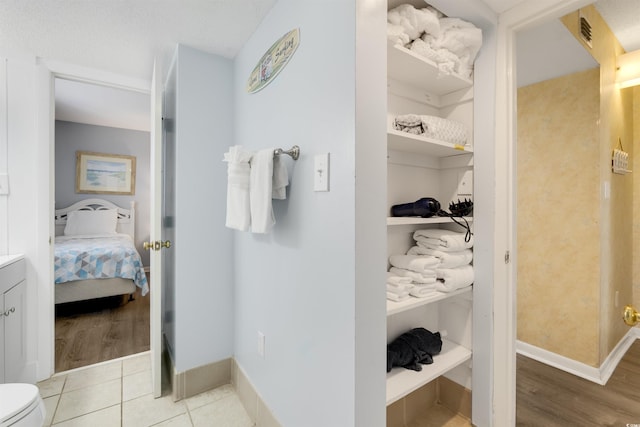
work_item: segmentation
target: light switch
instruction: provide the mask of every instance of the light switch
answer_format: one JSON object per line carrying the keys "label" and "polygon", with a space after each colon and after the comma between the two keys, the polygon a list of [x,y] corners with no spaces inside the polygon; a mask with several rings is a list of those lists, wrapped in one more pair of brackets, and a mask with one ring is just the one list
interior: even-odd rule
{"label": "light switch", "polygon": [[329,152],[324,154],[319,154],[314,157],[314,191],[319,192],[329,192]]}
{"label": "light switch", "polygon": [[0,195],[8,195],[9,193],[9,183],[8,174],[4,173],[0,175]]}

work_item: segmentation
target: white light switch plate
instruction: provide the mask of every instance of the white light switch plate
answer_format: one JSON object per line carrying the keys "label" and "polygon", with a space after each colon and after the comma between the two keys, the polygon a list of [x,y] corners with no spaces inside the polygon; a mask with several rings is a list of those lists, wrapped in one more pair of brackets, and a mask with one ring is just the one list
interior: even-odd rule
{"label": "white light switch plate", "polygon": [[314,191],[319,192],[329,192],[329,152],[324,154],[319,154],[314,157]]}

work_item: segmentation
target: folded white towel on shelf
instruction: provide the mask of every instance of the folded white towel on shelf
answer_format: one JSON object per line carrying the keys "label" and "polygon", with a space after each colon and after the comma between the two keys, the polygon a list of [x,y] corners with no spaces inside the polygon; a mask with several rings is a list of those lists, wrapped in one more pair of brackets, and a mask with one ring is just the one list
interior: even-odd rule
{"label": "folded white towel on shelf", "polygon": [[409,44],[411,40],[405,30],[403,26],[395,24],[388,22],[387,25],[387,37],[390,42],[395,45],[401,45],[403,46]]}
{"label": "folded white towel on shelf", "polygon": [[253,153],[246,150],[241,146],[236,145],[229,148],[228,152],[224,154],[224,161],[228,163],[227,205],[225,226],[242,231],[248,231],[251,224],[250,201],[250,166],[249,162]]}
{"label": "folded white towel on shelf", "polygon": [[388,299],[392,301],[399,302],[403,301],[409,298],[410,298],[410,296],[409,292],[406,292],[402,294],[398,294],[391,292],[387,292],[386,294]]}
{"label": "folded white towel on shelf", "polygon": [[432,295],[436,292],[437,292],[435,284],[431,284],[429,285],[416,285],[411,289],[410,294],[411,295],[418,298],[423,298]]}
{"label": "folded white towel on shelf", "polygon": [[[459,59],[452,53],[444,49],[434,49],[428,41],[431,39],[424,37],[414,40],[408,48],[416,54],[433,62],[438,66],[439,74],[441,76],[455,74]],[[426,42],[423,38],[426,38]]]}
{"label": "folded white towel on shelf", "polygon": [[414,286],[414,285],[411,284],[397,285],[387,283],[386,288],[387,292],[392,292],[398,294],[403,294],[411,291]]}
{"label": "folded white towel on shelf", "polygon": [[412,282],[411,278],[394,275],[393,273],[389,272],[387,272],[387,283],[392,284],[399,284],[397,285],[406,284],[411,284]]}
{"label": "folded white towel on shelf", "polygon": [[250,179],[250,189],[251,231],[255,233],[269,233],[275,223],[275,219],[272,206],[273,165],[274,148],[259,150],[252,157],[250,163],[251,168]]}
{"label": "folded white towel on shelf", "polygon": [[415,231],[413,237],[416,242],[433,247],[445,252],[452,251],[460,251],[465,249],[469,249],[473,247],[473,237],[471,234],[469,242],[464,241],[466,237],[465,233],[460,233],[442,229],[425,229]]}
{"label": "folded white towel on shelf", "polygon": [[431,270],[437,267],[440,262],[436,257],[430,256],[404,255],[392,255],[389,259],[390,264],[395,267],[418,272],[423,272],[426,270]]}
{"label": "folded white towel on shelf", "polygon": [[273,158],[273,167],[272,190],[272,199],[282,200],[286,199],[286,188],[289,183],[288,173],[285,162],[281,155],[274,155]]}
{"label": "folded white towel on shelf", "polygon": [[432,46],[435,49],[441,48],[449,51],[456,55],[459,59],[457,73],[466,77],[470,76],[473,68],[473,64],[478,53],[482,45],[482,31],[471,23],[458,18],[443,18],[439,20],[440,28],[440,32],[438,36],[434,38]]}
{"label": "folded white towel on shelf", "polygon": [[460,251],[451,251],[447,252],[437,249],[433,246],[427,245],[419,242],[416,246],[411,247],[407,253],[409,255],[426,255],[433,256],[439,259],[440,261],[438,268],[454,268],[460,266],[466,265],[471,263],[473,258],[473,252],[471,249],[467,249]]}
{"label": "folded white towel on shelf", "polygon": [[437,278],[435,270],[426,270],[420,273],[400,268],[391,267],[389,271],[396,275],[411,278],[413,284],[426,284],[435,283]]}
{"label": "folded white towel on shelf", "polygon": [[472,265],[467,265],[450,269],[437,269],[436,272],[437,276],[436,289],[443,292],[450,292],[472,285],[474,281],[474,271]]}

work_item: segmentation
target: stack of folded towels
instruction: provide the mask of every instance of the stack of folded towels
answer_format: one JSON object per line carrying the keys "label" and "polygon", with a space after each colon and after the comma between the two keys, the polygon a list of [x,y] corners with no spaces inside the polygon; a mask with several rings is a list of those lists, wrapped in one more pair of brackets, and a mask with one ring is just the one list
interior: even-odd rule
{"label": "stack of folded towels", "polygon": [[419,298],[427,297],[437,291],[444,292],[451,292],[472,285],[474,278],[474,272],[471,264],[473,257],[472,249],[473,245],[473,236],[465,242],[465,234],[441,229],[425,229],[415,231],[413,237],[416,244],[404,255],[392,255],[389,259],[391,266],[387,278],[387,299],[398,302],[405,300],[412,296]]}

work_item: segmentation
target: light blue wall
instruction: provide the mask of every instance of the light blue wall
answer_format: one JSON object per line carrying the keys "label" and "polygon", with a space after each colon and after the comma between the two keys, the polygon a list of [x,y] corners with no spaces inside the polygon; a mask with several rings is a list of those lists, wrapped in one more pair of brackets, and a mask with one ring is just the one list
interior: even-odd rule
{"label": "light blue wall", "polygon": [[222,161],[224,153],[233,140],[233,70],[231,60],[207,54],[179,44],[177,50],[175,67],[175,157],[169,160],[175,163],[175,186],[166,190],[175,192],[175,238],[172,250],[175,258],[175,280],[173,292],[167,296],[175,309],[173,355],[176,369],[180,372],[213,362],[231,357],[233,353],[232,235],[231,230],[224,227],[226,212],[226,164]]}
{"label": "light blue wall", "polygon": [[[355,155],[355,1],[280,0],[235,59],[235,117],[236,143],[254,150],[271,147],[287,149],[297,143],[301,148],[301,158],[295,162],[286,157],[291,181],[287,201],[274,201],[276,224],[270,235],[259,235],[235,231],[234,269],[235,281],[235,356],[238,363],[279,421],[285,426],[326,427],[354,426],[355,354]],[[254,94],[246,94],[245,85],[251,71],[266,50],[285,33],[294,28],[300,28],[300,46],[288,65],[269,86]],[[314,155],[330,152],[330,192],[313,192]],[[265,334],[265,358],[257,353],[258,331]]]}
{"label": "light blue wall", "polygon": [[[62,121],[56,121],[55,132],[55,193],[56,209],[64,208],[80,200],[95,197],[105,199],[128,209],[131,200],[136,201],[136,246],[141,256],[143,265],[149,266],[149,253],[143,249],[143,242],[149,240],[150,232],[149,224],[150,212],[150,171],[149,166],[150,144],[150,137],[148,132],[84,124]],[[129,155],[136,157],[135,195],[80,194],[75,192],[76,158],[76,151],[88,151],[112,154]]]}

